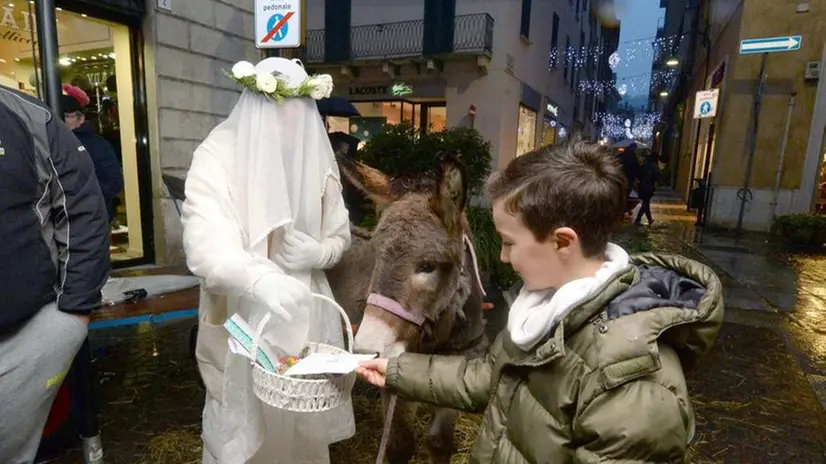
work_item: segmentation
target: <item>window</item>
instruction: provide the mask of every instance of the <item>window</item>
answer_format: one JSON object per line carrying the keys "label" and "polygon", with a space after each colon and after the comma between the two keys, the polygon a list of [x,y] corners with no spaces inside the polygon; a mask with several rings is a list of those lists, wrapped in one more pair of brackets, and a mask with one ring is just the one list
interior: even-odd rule
{"label": "window", "polygon": [[566,39],[564,53],[562,60],[563,66],[564,67],[563,72],[563,77],[567,82],[569,75],[569,66],[571,62],[570,55],[570,37],[566,35]]}
{"label": "window", "polygon": [[579,21],[581,16],[580,9],[580,4],[581,0],[576,0],[575,13],[575,17],[576,21]]}
{"label": "window", "polygon": [[556,135],[557,121],[552,118],[546,116],[543,120],[542,146],[550,146],[556,144]]}
{"label": "window", "polygon": [[549,61],[549,67],[553,68],[558,66],[559,62],[558,52],[559,27],[560,19],[557,13],[554,13],[553,16],[552,28],[551,45]]}
{"label": "window", "polygon": [[395,100],[397,101],[372,101],[352,102],[354,106],[359,112],[362,117],[327,117],[328,133],[339,132],[349,134],[366,142],[386,124],[396,125],[402,122],[411,124],[415,129],[437,132],[446,128],[447,124],[446,106],[444,102],[420,103]]}
{"label": "window", "polygon": [[520,156],[534,150],[536,146],[537,112],[525,106],[520,104],[519,109],[518,129],[517,138],[517,147],[516,156]]}
{"label": "window", "polygon": [[0,57],[0,84],[26,93],[38,97],[42,76],[35,72],[35,60],[37,36],[35,30],[34,5],[26,2],[16,2],[16,4],[0,5],[0,11],[3,15],[0,21],[0,40]]}
{"label": "window", "polygon": [[520,31],[520,35],[525,38],[529,38],[530,25],[531,15],[531,0],[522,0],[521,20]]}
{"label": "window", "polygon": [[433,105],[427,107],[427,124],[429,132],[438,132],[444,130],[447,125],[447,121],[446,106],[442,105],[438,106]]}

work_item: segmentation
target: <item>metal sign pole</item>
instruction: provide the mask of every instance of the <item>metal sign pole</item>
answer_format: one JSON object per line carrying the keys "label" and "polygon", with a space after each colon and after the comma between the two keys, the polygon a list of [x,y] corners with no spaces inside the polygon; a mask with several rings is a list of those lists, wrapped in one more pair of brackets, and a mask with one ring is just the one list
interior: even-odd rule
{"label": "metal sign pole", "polygon": [[768,52],[763,52],[761,58],[761,62],[759,80],[754,99],[754,106],[752,124],[749,140],[748,157],[744,183],[743,187],[739,190],[737,194],[740,200],[740,206],[736,232],[739,234],[742,230],[744,216],[746,203],[753,194],[749,188],[757,143],[760,113],[766,79],[766,69]]}
{"label": "metal sign pole", "polygon": [[55,11],[54,0],[35,0],[35,7],[39,54],[41,59],[44,90],[44,99],[53,110],[60,114],[60,95],[62,94],[58,62],[59,53]]}

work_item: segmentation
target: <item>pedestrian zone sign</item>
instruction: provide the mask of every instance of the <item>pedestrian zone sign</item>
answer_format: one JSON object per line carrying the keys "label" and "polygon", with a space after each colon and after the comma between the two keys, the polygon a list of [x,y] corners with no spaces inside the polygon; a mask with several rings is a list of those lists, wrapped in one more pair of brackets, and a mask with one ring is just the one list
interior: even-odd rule
{"label": "pedestrian zone sign", "polygon": [[710,90],[698,91],[696,94],[694,112],[694,118],[697,119],[712,118],[716,116],[719,96],[719,89],[714,89]]}
{"label": "pedestrian zone sign", "polygon": [[256,47],[260,49],[271,48],[299,48],[302,44],[303,35],[302,24],[303,0],[255,0],[254,20],[255,24],[255,39]]}

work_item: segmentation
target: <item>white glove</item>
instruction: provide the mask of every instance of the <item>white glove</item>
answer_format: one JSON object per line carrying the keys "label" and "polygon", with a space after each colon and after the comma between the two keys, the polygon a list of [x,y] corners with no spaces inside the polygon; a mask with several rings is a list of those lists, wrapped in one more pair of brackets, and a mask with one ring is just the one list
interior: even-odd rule
{"label": "white glove", "polygon": [[252,287],[252,294],[255,299],[265,305],[275,314],[288,322],[292,321],[291,313],[305,312],[311,303],[312,295],[309,287],[293,277],[275,272],[271,272],[260,278]]}
{"label": "white glove", "polygon": [[275,262],[282,268],[299,271],[306,271],[316,269],[323,269],[329,262],[332,258],[332,251],[317,241],[312,237],[294,228],[287,228],[284,233],[282,252],[275,257]]}

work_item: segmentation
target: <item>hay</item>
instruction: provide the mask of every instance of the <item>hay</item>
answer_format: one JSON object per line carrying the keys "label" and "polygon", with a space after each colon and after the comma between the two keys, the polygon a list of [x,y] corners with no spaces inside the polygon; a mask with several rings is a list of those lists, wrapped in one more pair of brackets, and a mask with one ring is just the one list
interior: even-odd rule
{"label": "hay", "polygon": [[195,427],[187,427],[182,429],[168,431],[152,437],[148,445],[148,457],[139,464],[196,464],[201,462],[202,454],[202,446],[199,428]]}
{"label": "hay", "polygon": [[[355,437],[331,446],[331,464],[371,464],[375,463],[376,458],[383,428],[383,420],[381,412],[381,401],[375,392],[365,389],[353,392],[353,405],[355,413],[357,430]],[[478,433],[482,419],[480,415],[466,414],[461,414],[457,420],[454,435],[456,450],[451,460],[451,464],[466,464],[469,460],[470,451]],[[416,454],[410,464],[429,463],[425,443],[425,436],[428,429],[431,416],[428,412],[419,412],[412,421],[413,427],[412,433],[420,438]]]}

